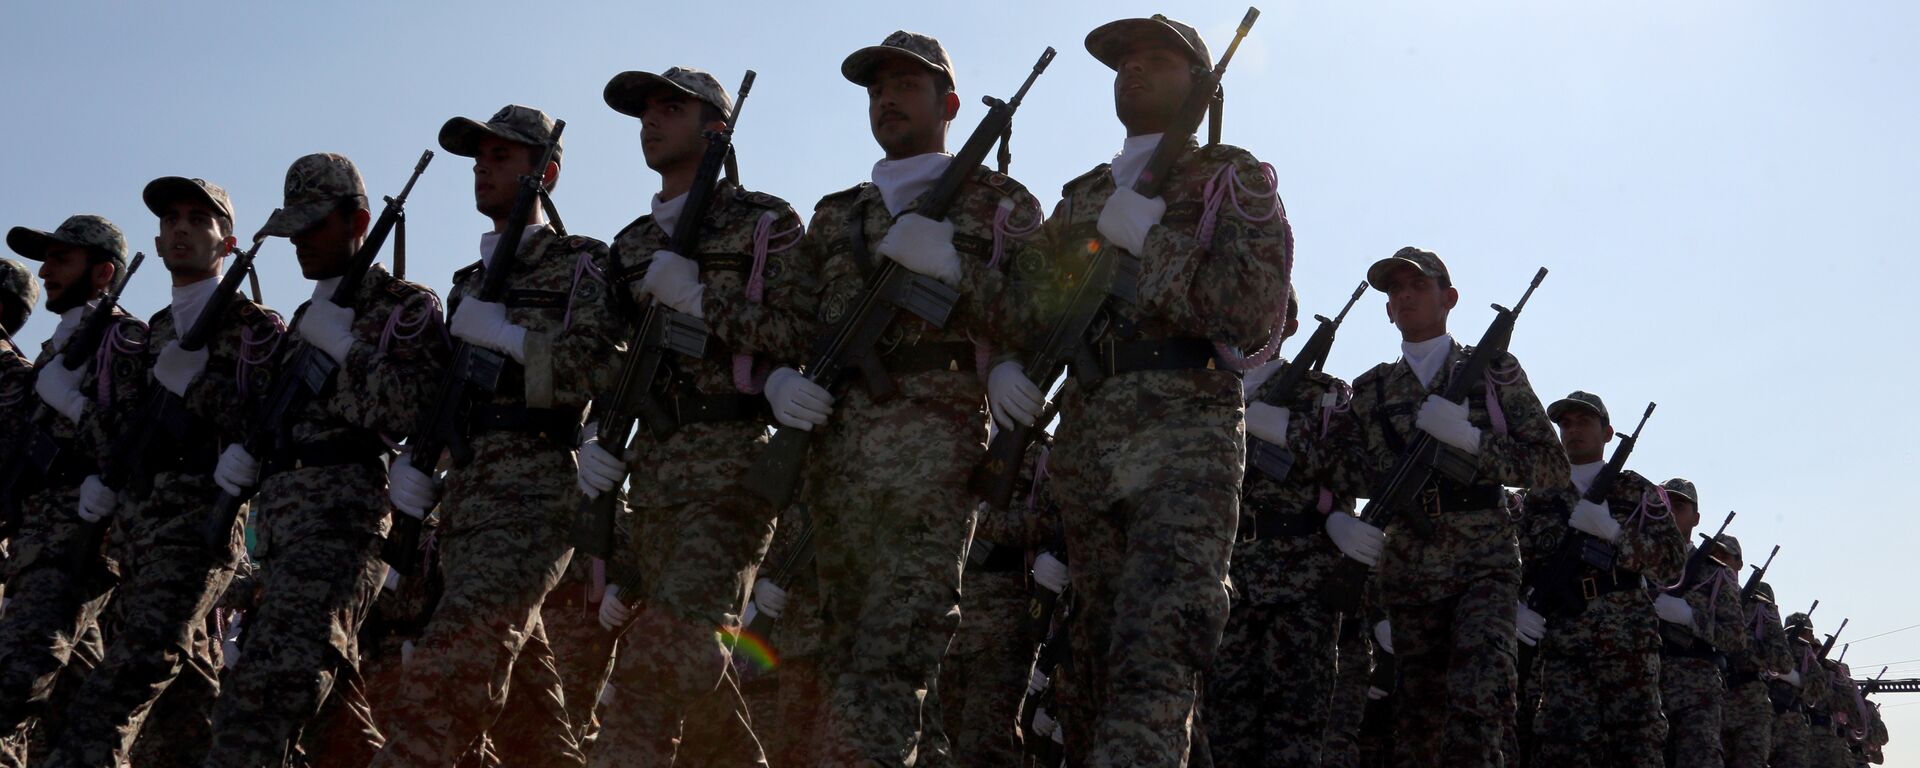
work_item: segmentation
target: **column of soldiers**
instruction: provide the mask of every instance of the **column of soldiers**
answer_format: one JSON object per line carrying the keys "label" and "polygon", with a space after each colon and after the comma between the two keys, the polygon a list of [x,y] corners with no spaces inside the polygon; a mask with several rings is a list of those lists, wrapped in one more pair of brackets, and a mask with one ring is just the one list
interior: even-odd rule
{"label": "column of soldiers", "polygon": [[[1120,152],[1066,184],[1050,215],[1024,186],[947,141],[961,98],[952,57],[934,37],[901,31],[846,57],[840,72],[864,91],[879,158],[864,181],[819,200],[810,216],[713,168],[744,99],[698,68],[619,73],[604,88],[607,106],[640,122],[641,153],[660,181],[649,208],[607,243],[565,232],[552,201],[562,169],[561,122],[527,105],[445,122],[438,145],[471,161],[475,207],[486,220],[477,262],[454,273],[448,299],[373,262],[393,220],[375,215],[357,167],[341,154],[307,154],[286,171],[283,200],[245,244],[235,201],[214,182],[169,175],[144,187],[173,301],[144,323],[114,303],[135,265],[121,228],[92,214],[7,234],[15,260],[0,271],[0,421],[4,421],[6,580],[0,619],[0,765],[979,765],[1853,766],[1877,757],[1886,729],[1804,612],[1782,618],[1758,573],[1744,586],[1739,541],[1701,534],[1701,492],[1682,477],[1657,484],[1607,459],[1617,426],[1601,397],[1578,391],[1544,406],[1502,338],[1479,354],[1449,332],[1460,289],[1438,254],[1406,247],[1364,271],[1402,337],[1400,354],[1348,383],[1320,371],[1336,319],[1314,360],[1273,355],[1300,327],[1292,235],[1271,165],[1194,131],[1224,68],[1192,26],[1157,15],[1099,26],[1084,47],[1113,72]],[[286,316],[235,293],[262,240],[287,239],[313,296]],[[813,442],[797,499],[770,499],[753,481],[771,429]],[[840,384],[818,361],[879,300],[902,308]],[[638,433],[600,428],[635,416],[618,396],[626,360],[651,361]],[[583,507],[611,501],[613,537],[600,558],[578,553]],[[40,301],[59,323],[36,356],[12,341]],[[1014,466],[977,470],[990,439],[1039,436]],[[1079,333],[1064,384],[1041,362],[1059,327]],[[877,289],[895,274],[946,304],[930,314]],[[1067,321],[1085,290],[1108,292],[1092,330]],[[659,353],[658,319],[696,330],[699,343]],[[982,476],[1013,471],[1011,502],[982,501]],[[1330,597],[1345,572],[1377,570],[1351,604]],[[1402,489],[1414,501],[1390,518],[1371,503]],[[1110,263],[1132,265],[1108,285],[1091,282]]]}

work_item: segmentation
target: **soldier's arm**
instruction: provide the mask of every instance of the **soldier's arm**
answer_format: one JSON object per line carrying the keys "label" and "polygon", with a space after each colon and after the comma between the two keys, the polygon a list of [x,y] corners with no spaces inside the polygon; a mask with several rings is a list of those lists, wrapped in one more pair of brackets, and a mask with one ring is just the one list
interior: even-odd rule
{"label": "soldier's arm", "polygon": [[[337,405],[341,418],[362,429],[397,431],[410,430],[417,424],[435,396],[451,354],[441,322],[441,307],[435,294],[420,287],[404,299],[378,313],[380,318],[355,318],[356,334],[345,364],[339,368],[333,402]],[[397,330],[387,334],[389,325]]]}
{"label": "soldier's arm", "polygon": [[[963,199],[964,208],[948,218],[956,224],[955,245],[961,256],[962,277],[958,288],[965,304],[971,307],[969,332],[976,338],[990,343],[997,351],[1016,343],[1014,337],[1031,334],[1009,310],[1012,294],[1011,263],[1040,241],[1043,212],[1039,202],[1023,188],[1009,180],[1002,189],[976,185],[969,189]],[[992,263],[996,243],[1001,254],[1000,263]]]}
{"label": "soldier's arm", "polygon": [[[159,386],[151,378],[152,357],[148,354],[148,326],[133,317],[125,317],[113,325],[106,338],[106,348],[96,357],[95,370],[83,384],[85,400],[75,433],[96,457],[111,457],[117,442],[122,436],[126,424],[139,409],[148,385]],[[106,400],[98,399],[104,384]],[[57,358],[47,364],[60,364]]]}
{"label": "soldier's arm", "polygon": [[1492,374],[1499,383],[1496,390],[1507,426],[1505,433],[1491,428],[1483,429],[1479,455],[1480,477],[1513,487],[1563,487],[1570,482],[1568,460],[1552,424],[1519,363],[1509,354],[1493,366]]}
{"label": "soldier's arm", "polygon": [[1520,514],[1516,521],[1523,573],[1530,575],[1537,566],[1551,556],[1558,548],[1568,529],[1566,525],[1550,510],[1545,508],[1545,493],[1535,489],[1527,489],[1520,493]]}
{"label": "soldier's arm", "polygon": [[805,296],[813,290],[814,275],[799,245],[805,231],[797,212],[783,204],[777,209],[754,209],[753,227],[766,232],[766,238],[752,237],[753,257],[765,259],[761,275],[762,289],[757,301],[748,295],[750,273],[723,280],[710,280],[701,302],[703,318],[713,334],[732,352],[765,357],[773,362],[790,365],[801,361],[795,351],[804,351],[817,334],[817,326]]}
{"label": "soldier's arm", "polygon": [[608,247],[596,241],[587,241],[583,250],[570,246],[571,236],[557,246],[548,246],[546,256],[565,258],[570,268],[584,256],[589,266],[578,270],[571,288],[565,324],[559,328],[527,329],[524,346],[525,402],[531,408],[580,406],[591,400],[595,392],[609,390],[618,371],[608,360],[624,346],[618,314],[607,283],[611,268]]}
{"label": "soldier's arm", "polygon": [[1718,618],[1716,631],[1715,646],[1726,653],[1746,652],[1752,641],[1751,628],[1741,604],[1739,584],[1736,580],[1722,585],[1716,590]]}
{"label": "soldier's arm", "polygon": [[1645,504],[1659,503],[1650,484],[1637,476],[1623,474],[1613,494],[1611,508],[1617,521],[1621,523],[1621,536],[1615,544],[1619,568],[1639,572],[1654,584],[1671,584],[1678,580],[1685,561],[1685,541],[1671,517],[1660,510],[1651,510],[1652,515],[1640,511]]}
{"label": "soldier's arm", "polygon": [[[997,318],[993,364],[1009,360],[1017,360],[1049,330],[1063,308],[1065,286],[1059,283],[1060,272],[1058,259],[1063,259],[1070,253],[1066,233],[1069,210],[1068,204],[1072,190],[1069,185],[1036,236],[1019,242],[1018,248],[1008,250],[1005,256],[1007,277],[994,312]],[[1040,372],[1027,372],[1033,377],[1039,377]]]}
{"label": "soldier's arm", "polygon": [[208,343],[210,353],[206,369],[188,385],[183,401],[188,411],[212,426],[223,443],[240,439],[246,428],[246,420],[253,412],[252,399],[264,397],[271,384],[276,358],[273,353],[281,342],[286,328],[277,315],[237,296],[228,313],[228,320]]}
{"label": "soldier's arm", "polygon": [[1354,394],[1349,411],[1335,417],[1325,443],[1319,465],[1321,479],[1337,497],[1353,498],[1370,496],[1377,452],[1384,450],[1376,442],[1384,439],[1378,433],[1380,426],[1377,419],[1372,418],[1373,397],[1361,390],[1370,387],[1366,373],[1354,382]]}
{"label": "soldier's arm", "polygon": [[1194,233],[1159,224],[1151,228],[1146,239],[1139,290],[1142,308],[1195,336],[1237,343],[1264,341],[1274,328],[1281,302],[1285,299],[1292,237],[1273,180],[1259,162],[1246,152],[1236,152],[1227,164],[1235,178],[1222,181],[1238,188],[1216,206],[1210,242],[1201,242]]}

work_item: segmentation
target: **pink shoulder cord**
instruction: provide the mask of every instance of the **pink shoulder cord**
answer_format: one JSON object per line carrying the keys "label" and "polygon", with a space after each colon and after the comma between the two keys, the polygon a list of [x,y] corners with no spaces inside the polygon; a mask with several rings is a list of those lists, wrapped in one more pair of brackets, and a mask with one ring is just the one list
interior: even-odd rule
{"label": "pink shoulder cord", "polygon": [[[1234,209],[1243,220],[1253,223],[1261,223],[1278,219],[1282,225],[1285,253],[1283,268],[1283,285],[1290,285],[1294,256],[1294,237],[1281,200],[1277,192],[1277,175],[1270,164],[1262,163],[1258,166],[1271,191],[1262,192],[1243,183],[1231,163],[1225,163],[1202,188],[1204,205],[1196,238],[1202,248],[1210,248],[1223,204],[1230,201]],[[1278,354],[1288,304],[1287,293],[1284,289],[1280,293],[1280,301],[1271,321],[1267,342],[1251,356],[1244,356],[1236,349],[1222,342],[1214,342],[1217,356],[1228,368],[1238,371],[1246,371],[1263,364]],[[1242,191],[1257,200],[1272,197],[1271,208],[1258,216],[1248,213],[1241,201]]]}
{"label": "pink shoulder cord", "polygon": [[[779,216],[771,211],[764,211],[758,221],[753,238],[753,260],[745,290],[746,300],[757,305],[764,300],[764,269],[769,255],[786,251],[794,246],[803,238],[804,226],[799,226],[777,233],[771,231]],[[766,376],[771,371],[755,372],[753,363],[755,357],[751,354],[736,353],[732,357],[732,376],[734,385],[739,392],[746,394],[758,394],[763,390]],[[774,246],[776,239],[781,242]]]}
{"label": "pink shoulder cord", "polygon": [[[1011,198],[1003,197],[998,204],[992,223],[992,245],[990,259],[986,267],[999,270],[1004,259],[1006,243],[1009,239],[1025,237],[1038,231],[1045,223],[1036,200],[1029,224],[1015,224],[1013,220],[1018,208]],[[974,338],[970,331],[968,336],[975,349],[976,376],[984,383],[990,372],[988,368],[994,349],[990,342]]]}
{"label": "pink shoulder cord", "polygon": [[111,325],[105,340],[97,351],[94,365],[96,377],[96,404],[104,407],[111,400],[112,362],[115,355],[127,355],[136,354],[144,349],[145,344],[127,339],[122,330],[122,324],[117,322]]}
{"label": "pink shoulder cord", "polygon": [[1866,738],[1871,717],[1859,685],[1851,679],[1850,668],[1845,668],[1847,681],[1841,684],[1845,687],[1853,702],[1858,716],[1858,723],[1848,724],[1855,740],[1862,740]]}
{"label": "pink shoulder cord", "polygon": [[1505,369],[1495,370],[1490,366],[1486,372],[1486,394],[1487,408],[1491,424],[1497,435],[1505,436],[1509,434],[1508,424],[1498,398],[1497,387],[1514,385],[1520,379],[1520,367],[1516,365]]}
{"label": "pink shoulder cord", "polygon": [[241,334],[241,345],[236,366],[236,389],[241,396],[248,396],[250,388],[248,382],[252,370],[259,366],[268,364],[274,359],[287,331],[284,319],[276,312],[262,308],[275,329],[263,337],[256,335],[251,328],[243,327]]}
{"label": "pink shoulder cord", "polygon": [[[430,293],[423,293],[414,298],[395,306],[390,312],[385,323],[376,349],[383,354],[387,351],[392,341],[411,341],[431,327],[441,326],[441,306],[437,297]],[[419,301],[422,296],[425,303],[417,317],[409,318],[406,313],[408,305]],[[445,330],[440,328],[444,336]]]}
{"label": "pink shoulder cord", "polygon": [[1728,568],[1715,565],[1714,570],[1714,575],[1710,577],[1711,587],[1709,605],[1716,605],[1723,586],[1731,585],[1736,591],[1740,586],[1737,579]]}
{"label": "pink shoulder cord", "polygon": [[[1638,505],[1632,515],[1628,518],[1628,522],[1634,524],[1636,532],[1643,530],[1645,523],[1667,520],[1671,517],[1669,510],[1667,497],[1664,488],[1654,485],[1652,490],[1643,492]],[[1652,503],[1650,499],[1657,500],[1658,503]]]}
{"label": "pink shoulder cord", "polygon": [[574,295],[577,291],[580,280],[583,275],[591,278],[601,283],[603,287],[609,287],[600,268],[593,264],[590,251],[580,251],[573,270],[561,332],[568,330],[570,326]]}

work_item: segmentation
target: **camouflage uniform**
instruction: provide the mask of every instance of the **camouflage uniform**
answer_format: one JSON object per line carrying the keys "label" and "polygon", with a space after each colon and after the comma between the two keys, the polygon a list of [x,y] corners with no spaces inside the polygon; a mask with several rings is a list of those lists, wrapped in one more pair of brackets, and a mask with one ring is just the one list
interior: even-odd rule
{"label": "camouflage uniform", "polygon": [[[1743,605],[1749,644],[1745,650],[1729,654],[1728,687],[1723,706],[1722,737],[1728,768],[1765,768],[1773,743],[1774,708],[1768,696],[1767,680],[1773,674],[1785,672],[1791,665],[1785,636],[1774,607],[1771,587],[1762,581],[1756,588],[1755,597]],[[1723,536],[1725,541],[1738,545],[1732,536]]]}
{"label": "camouflage uniform", "polygon": [[739,666],[760,672],[745,683],[749,689],[768,678],[777,685],[773,717],[755,720],[755,730],[765,747],[772,766],[816,766],[823,724],[826,684],[821,668],[822,640],[826,632],[820,615],[819,586],[813,559],[802,549],[802,537],[812,519],[805,505],[793,505],[783,512],[764,563],[782,563],[797,555],[795,574],[781,586],[788,593],[788,604],[782,618],[773,625],[766,640],[773,651],[776,666],[769,672],[744,664]]}
{"label": "camouflage uniform", "polygon": [[1830,658],[1817,662],[1823,668],[1826,685],[1811,693],[1822,701],[1826,721],[1823,725],[1816,716],[1810,715],[1809,764],[1812,768],[1851,768],[1854,764],[1844,734],[1849,727],[1842,721],[1852,716],[1853,706],[1850,694],[1851,682],[1842,666]]}
{"label": "camouflage uniform", "polygon": [[1360,768],[1360,729],[1368,701],[1366,694],[1370,684],[1372,661],[1372,647],[1369,628],[1363,616],[1342,616],[1336,642],[1336,665],[1327,713],[1327,727],[1321,751],[1321,765],[1331,768]]}
{"label": "camouflage uniform", "polygon": [[1667,747],[1668,765],[1716,767],[1725,764],[1721,739],[1722,703],[1726,688],[1721,670],[1725,654],[1742,651],[1747,645],[1747,625],[1738,600],[1739,583],[1728,569],[1709,559],[1705,563],[1705,579],[1683,596],[1693,611],[1693,624],[1685,627],[1662,620],[1661,697],[1669,725]]}
{"label": "camouflage uniform", "polygon": [[1777,682],[1774,687],[1776,717],[1773,730],[1774,745],[1769,760],[1775,766],[1812,766],[1813,717],[1816,698],[1812,693],[1825,685],[1825,672],[1815,659],[1818,649],[1798,635],[1799,627],[1805,627],[1811,633],[1811,623],[1805,613],[1794,613],[1785,618],[1784,627],[1788,639],[1789,671],[1800,674],[1801,685],[1795,688],[1784,681]]}
{"label": "camouflage uniform", "polygon": [[[541,621],[554,648],[567,650],[556,654],[554,661],[562,683],[569,721],[583,753],[590,753],[589,747],[598,739],[602,727],[597,707],[615,660],[616,636],[599,624],[598,601],[594,599],[596,570],[590,558],[576,557],[570,561],[567,570],[541,607]],[[631,515],[620,509],[616,515],[623,525]]]}
{"label": "camouflage uniform", "polygon": [[1276,372],[1248,402],[1264,401],[1291,411],[1286,447],[1294,461],[1284,478],[1277,480],[1250,464],[1242,484],[1239,534],[1230,569],[1235,596],[1219,651],[1207,679],[1206,720],[1215,765],[1320,766],[1337,665],[1335,644],[1340,617],[1322,602],[1323,581],[1343,556],[1326,533],[1327,514],[1352,514],[1353,498],[1327,493],[1328,462],[1337,461],[1327,434],[1336,421],[1344,421],[1351,392],[1344,381],[1312,371],[1289,402],[1272,403],[1283,372]]}
{"label": "camouflage uniform", "polygon": [[[522,239],[504,298],[507,321],[525,328],[524,365],[509,361],[499,392],[475,405],[466,432],[472,460],[449,471],[438,511],[442,519],[437,544],[445,586],[437,608],[416,644],[414,658],[391,714],[389,742],[372,765],[445,765],[470,749],[483,731],[493,731],[496,721],[526,739],[518,744],[492,732],[503,760],[516,765],[578,765],[583,762],[569,724],[559,680],[540,618],[539,606],[566,570],[572,551],[568,536],[580,498],[573,481],[581,411],[593,393],[611,384],[609,360],[617,327],[604,280],[609,266],[606,245],[587,237],[561,235],[544,225]],[[484,125],[459,117],[442,128],[442,146],[455,154],[472,156],[477,132],[491,132],[529,145],[550,135],[552,120],[532,109],[510,105]],[[478,294],[484,279],[481,262],[455,272],[450,302],[456,312],[461,296]],[[511,679],[513,697],[527,708],[525,716],[503,717]],[[522,662],[538,668],[515,672]]]}

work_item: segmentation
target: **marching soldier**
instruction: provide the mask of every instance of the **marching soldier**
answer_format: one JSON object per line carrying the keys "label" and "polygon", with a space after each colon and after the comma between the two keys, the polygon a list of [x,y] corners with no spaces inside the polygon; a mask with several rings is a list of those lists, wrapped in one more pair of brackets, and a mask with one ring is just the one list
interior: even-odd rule
{"label": "marching soldier", "polygon": [[[1668,722],[1667,765],[1714,768],[1724,764],[1721,703],[1726,688],[1722,671],[1728,654],[1745,648],[1747,633],[1738,599],[1740,583],[1721,560],[1727,558],[1719,541],[1709,544],[1716,550],[1701,561],[1701,572],[1683,574],[1677,586],[1686,593],[1675,596],[1669,588],[1656,596],[1653,607],[1661,621],[1661,700]],[[1662,483],[1674,521],[1683,536],[1691,537],[1700,520],[1695,484],[1680,477]]]}
{"label": "marching soldier", "polygon": [[1770,758],[1770,765],[1795,766],[1811,766],[1814,692],[1825,685],[1825,672],[1816,661],[1818,645],[1814,638],[1812,622],[1807,614],[1797,612],[1786,617],[1783,627],[1788,643],[1790,667],[1785,674],[1778,676],[1777,680],[1786,687],[1773,691],[1775,698],[1774,746]]}
{"label": "marching soldier", "polygon": [[[0,260],[0,425],[8,436],[24,435],[30,427],[30,418],[38,402],[33,393],[33,361],[16,339],[39,300],[40,289],[30,269],[17,260]],[[0,441],[0,466],[9,466],[25,447],[15,436]],[[0,573],[4,573],[6,539],[11,536],[18,521],[0,520]],[[9,505],[1,514],[12,516],[11,501],[4,501]],[[0,585],[0,597],[4,596],[4,585]]]}
{"label": "marching soldier", "polygon": [[[1659,624],[1645,585],[1673,583],[1682,568],[1684,541],[1651,482],[1630,470],[1621,470],[1604,505],[1584,500],[1589,488],[1606,464],[1605,447],[1615,434],[1606,405],[1597,395],[1576,391],[1548,406],[1547,415],[1557,424],[1570,467],[1571,483],[1561,487],[1537,487],[1526,491],[1520,523],[1522,556],[1528,583],[1537,585],[1531,602],[1543,616],[1545,635],[1537,638],[1538,655],[1530,688],[1540,693],[1530,764],[1540,766],[1630,766],[1660,768],[1666,727],[1660,715]],[[1611,547],[1613,567],[1605,571],[1587,562],[1568,572],[1567,583],[1544,583],[1544,573],[1555,573],[1558,557],[1577,557],[1588,548],[1565,550],[1577,531]]]}
{"label": "marching soldier", "polygon": [[[510,216],[522,175],[536,174],[550,191],[560,175],[560,154],[544,168],[534,167],[553,134],[554,120],[536,109],[510,104],[485,122],[454,117],[440,129],[440,145],[453,154],[473,158],[475,206],[493,225],[480,239],[481,260],[454,273],[449,332],[460,340],[508,356],[500,388],[474,406],[462,431],[472,451],[471,460],[446,472],[437,539],[445,592],[415,647],[403,689],[392,710],[388,743],[372,765],[449,765],[487,730],[503,760],[516,765],[578,765],[584,762],[568,719],[561,683],[538,609],[565,570],[572,552],[568,537],[580,498],[573,483],[582,412],[591,395],[611,382],[608,363],[616,330],[604,277],[610,268],[605,244],[556,231],[536,205],[513,261],[504,302],[476,299],[501,231]],[[389,472],[390,497],[399,511],[420,518],[443,493],[424,467],[414,467],[403,456]],[[516,705],[506,717],[509,680]]]}
{"label": "marching soldier", "polygon": [[[1746,648],[1729,652],[1725,695],[1722,707],[1722,740],[1727,768],[1766,768],[1772,741],[1774,714],[1764,681],[1772,674],[1786,670],[1790,664],[1785,637],[1775,614],[1771,612],[1772,590],[1762,582],[1756,589],[1754,597],[1741,605]],[[1719,540],[1731,559],[1728,567],[1737,574],[1745,568],[1739,541],[1730,534],[1721,534]]]}

